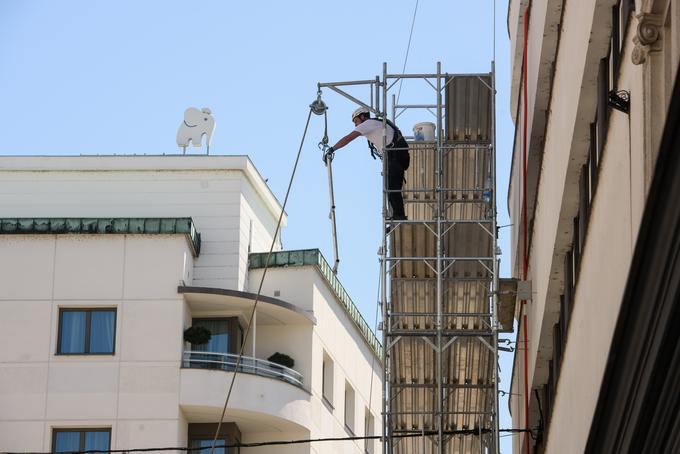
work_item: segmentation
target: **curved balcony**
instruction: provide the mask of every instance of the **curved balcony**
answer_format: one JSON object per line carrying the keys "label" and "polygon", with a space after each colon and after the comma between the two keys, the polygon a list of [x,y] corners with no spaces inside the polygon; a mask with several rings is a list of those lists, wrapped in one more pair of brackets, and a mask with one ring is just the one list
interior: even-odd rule
{"label": "curved balcony", "polygon": [[281,380],[296,386],[303,388],[303,376],[298,372],[285,366],[265,360],[244,356],[243,355],[238,365],[238,355],[221,353],[196,351],[185,351],[183,355],[183,367],[197,369],[215,369],[233,372],[237,369],[237,363],[239,373],[246,373]]}
{"label": "curved balcony", "polygon": [[[242,432],[309,432],[314,425],[312,415],[311,394],[300,385],[302,378],[297,372],[287,368],[277,368],[266,361],[255,362],[253,358],[244,357],[244,363],[239,366],[239,371],[224,419],[236,423]],[[236,365],[236,355],[211,355],[204,352],[187,352],[180,374],[180,407],[187,421],[193,423],[212,423],[219,419],[222,413],[226,390],[230,387]]]}

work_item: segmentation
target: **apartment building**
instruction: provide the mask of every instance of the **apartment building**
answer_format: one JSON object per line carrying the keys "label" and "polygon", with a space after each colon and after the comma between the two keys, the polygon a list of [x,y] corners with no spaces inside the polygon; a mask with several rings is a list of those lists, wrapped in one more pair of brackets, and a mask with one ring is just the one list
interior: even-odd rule
{"label": "apartment building", "polygon": [[[250,330],[248,325],[274,233],[281,207],[247,156],[82,156],[78,157],[1,157],[0,165],[0,451],[67,451],[175,447],[208,448],[213,440],[234,371],[239,370],[218,437],[218,446],[381,434],[381,346],[318,250],[282,251],[278,238]],[[376,439],[237,448],[218,448],[216,453],[316,453],[379,452]]]}
{"label": "apartment building", "polygon": [[513,435],[514,453],[575,453],[678,452],[677,414],[677,328],[669,329],[677,321],[675,253],[678,228],[673,199],[677,198],[676,140],[678,92],[673,96],[680,53],[680,2],[674,0],[510,0],[507,20],[511,42],[512,84],[511,108],[516,128],[508,201],[512,224],[513,277],[531,282],[532,298],[517,305],[518,332],[509,403],[514,427],[532,431]]}

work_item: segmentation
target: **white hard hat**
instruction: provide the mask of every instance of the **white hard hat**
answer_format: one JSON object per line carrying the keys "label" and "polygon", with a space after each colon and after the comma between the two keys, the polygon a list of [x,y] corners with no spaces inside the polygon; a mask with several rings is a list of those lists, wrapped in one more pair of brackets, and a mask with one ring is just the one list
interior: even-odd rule
{"label": "white hard hat", "polygon": [[353,120],[358,116],[364,114],[370,115],[370,111],[368,108],[364,107],[360,107],[354,111],[352,115],[352,120]]}

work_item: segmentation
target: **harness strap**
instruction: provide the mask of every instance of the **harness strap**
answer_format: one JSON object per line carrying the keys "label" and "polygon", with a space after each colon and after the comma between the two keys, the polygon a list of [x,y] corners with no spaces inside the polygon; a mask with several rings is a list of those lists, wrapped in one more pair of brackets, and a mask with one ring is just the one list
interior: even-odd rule
{"label": "harness strap", "polygon": [[[393,122],[388,119],[385,119],[386,124],[393,129],[393,137],[391,142],[385,146],[386,149],[395,145],[399,140],[403,138],[403,135],[400,130]],[[377,155],[382,160],[382,155],[377,149],[374,144],[367,140],[368,145],[371,156],[375,161]],[[382,122],[384,120],[380,118],[371,118],[368,120],[373,120]]]}
{"label": "harness strap", "polygon": [[375,146],[368,140],[367,141],[368,145],[371,155],[371,157],[375,160],[376,160],[376,156],[382,159],[382,155],[378,152]]}

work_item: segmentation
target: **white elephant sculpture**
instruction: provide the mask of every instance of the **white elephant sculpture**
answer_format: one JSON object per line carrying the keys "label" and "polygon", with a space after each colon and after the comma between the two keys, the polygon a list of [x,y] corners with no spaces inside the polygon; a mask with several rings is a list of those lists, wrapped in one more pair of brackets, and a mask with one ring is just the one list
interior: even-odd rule
{"label": "white elephant sculpture", "polygon": [[215,126],[215,122],[212,116],[210,108],[204,108],[200,110],[194,107],[190,107],[184,111],[184,119],[177,132],[177,144],[185,150],[190,141],[194,147],[200,147],[204,134],[206,137],[206,145],[209,152],[212,136]]}

